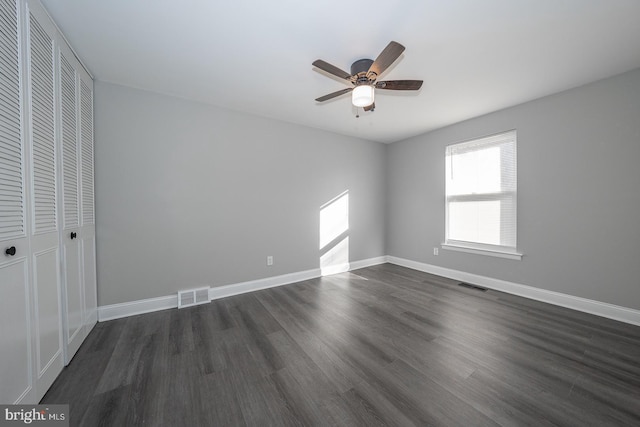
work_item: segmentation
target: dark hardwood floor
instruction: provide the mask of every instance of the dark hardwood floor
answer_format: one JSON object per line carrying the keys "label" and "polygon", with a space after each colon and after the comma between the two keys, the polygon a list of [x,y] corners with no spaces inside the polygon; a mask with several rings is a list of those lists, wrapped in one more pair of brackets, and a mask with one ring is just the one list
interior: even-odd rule
{"label": "dark hardwood floor", "polygon": [[487,425],[640,426],[640,327],[625,324],[494,291],[483,292],[457,286],[457,282],[389,264],[383,265],[219,300],[193,308],[169,310],[97,324],[73,360],[44,397],[42,403],[69,403],[71,425],[96,426],[290,426],[313,425],[365,426],[482,426]]}

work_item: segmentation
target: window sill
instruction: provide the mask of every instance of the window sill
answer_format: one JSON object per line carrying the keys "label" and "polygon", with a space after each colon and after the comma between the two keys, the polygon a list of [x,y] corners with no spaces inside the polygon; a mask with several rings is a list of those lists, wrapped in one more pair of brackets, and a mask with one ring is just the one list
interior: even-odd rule
{"label": "window sill", "polygon": [[522,260],[523,254],[515,252],[510,252],[494,250],[482,249],[474,248],[466,246],[461,245],[447,244],[444,243],[440,245],[443,249],[448,250],[470,253],[476,254],[496,257],[509,259],[516,260]]}

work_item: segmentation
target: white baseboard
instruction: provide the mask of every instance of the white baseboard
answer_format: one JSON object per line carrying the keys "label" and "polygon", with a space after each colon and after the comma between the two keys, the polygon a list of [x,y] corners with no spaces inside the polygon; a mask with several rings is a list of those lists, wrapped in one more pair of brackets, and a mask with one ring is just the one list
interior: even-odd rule
{"label": "white baseboard", "polygon": [[100,322],[141,314],[173,308],[177,308],[177,294],[166,296],[122,303],[103,306],[98,307],[98,319]]}
{"label": "white baseboard", "polygon": [[405,259],[391,256],[386,256],[387,262],[420,271],[482,286],[488,288],[568,308],[627,323],[640,326],[640,310],[633,309],[574,296],[515,283],[451,269]]}
{"label": "white baseboard", "polygon": [[371,258],[363,260],[351,262],[350,265],[349,271],[368,267],[381,264],[387,263],[387,256],[383,256],[379,257]]}
{"label": "white baseboard", "polygon": [[320,275],[323,276],[333,275],[336,274],[346,272],[350,270],[350,264],[348,263],[344,263],[340,264],[336,264],[328,266],[322,267],[321,267],[320,271]]}
{"label": "white baseboard", "polygon": [[241,294],[269,288],[286,285],[315,278],[320,277],[320,269],[314,269],[293,273],[261,279],[222,286],[209,288],[209,294],[210,300],[218,299]]}
{"label": "white baseboard", "polygon": [[350,263],[336,264],[329,266],[320,268],[320,274],[323,276],[331,275],[354,270],[380,264],[386,263],[386,256],[382,256],[363,260],[355,261]]}
{"label": "white baseboard", "polygon": [[[241,294],[274,287],[281,286],[321,277],[322,273],[319,268],[308,270],[228,285],[209,288],[209,299],[213,300]],[[160,297],[103,306],[98,307],[98,318],[99,322],[168,309],[177,308],[178,303],[177,294]],[[362,268],[387,262],[387,256],[379,257],[356,261],[341,266],[336,272]]]}
{"label": "white baseboard", "polygon": [[[492,289],[604,317],[640,326],[640,310],[633,309],[515,283],[451,269],[391,256],[384,256],[351,262],[348,266],[348,270],[354,270],[380,264],[387,262],[416,270],[475,284]],[[213,300],[269,288],[286,285],[320,277],[322,273],[320,269],[313,269],[304,271],[217,287],[209,288],[209,299]],[[98,307],[98,318],[100,322],[177,307],[177,295],[166,296]],[[339,267],[342,272],[347,265]]]}

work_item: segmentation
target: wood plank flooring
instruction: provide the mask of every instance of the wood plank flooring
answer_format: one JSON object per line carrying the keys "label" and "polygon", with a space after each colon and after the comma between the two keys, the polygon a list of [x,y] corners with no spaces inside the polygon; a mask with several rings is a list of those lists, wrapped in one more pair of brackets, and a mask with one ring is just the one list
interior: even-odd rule
{"label": "wood plank flooring", "polygon": [[71,425],[94,426],[472,426],[592,426],[640,426],[640,327],[625,324],[490,290],[483,292],[458,286],[455,281],[388,264],[383,265],[223,299],[202,306],[164,311],[99,323],[43,399],[41,403],[69,403]]}

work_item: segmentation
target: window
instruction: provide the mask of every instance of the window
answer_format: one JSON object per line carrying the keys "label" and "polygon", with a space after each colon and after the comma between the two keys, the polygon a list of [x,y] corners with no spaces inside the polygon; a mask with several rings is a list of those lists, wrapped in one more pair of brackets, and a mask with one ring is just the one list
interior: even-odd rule
{"label": "window", "polygon": [[452,145],[446,147],[446,236],[443,248],[481,253],[516,259],[520,259],[521,255],[516,252],[516,203],[517,199],[516,154],[516,130]]}

